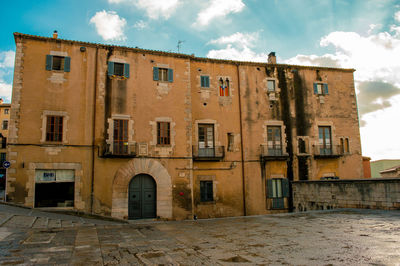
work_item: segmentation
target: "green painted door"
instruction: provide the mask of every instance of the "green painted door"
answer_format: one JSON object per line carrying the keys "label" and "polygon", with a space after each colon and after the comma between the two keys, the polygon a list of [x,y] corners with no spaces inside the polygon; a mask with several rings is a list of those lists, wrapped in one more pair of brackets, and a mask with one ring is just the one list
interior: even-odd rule
{"label": "green painted door", "polygon": [[139,174],[134,177],[130,182],[129,187],[129,192],[128,213],[129,219],[135,219],[156,218],[156,184],[153,178],[149,175],[143,174]]}

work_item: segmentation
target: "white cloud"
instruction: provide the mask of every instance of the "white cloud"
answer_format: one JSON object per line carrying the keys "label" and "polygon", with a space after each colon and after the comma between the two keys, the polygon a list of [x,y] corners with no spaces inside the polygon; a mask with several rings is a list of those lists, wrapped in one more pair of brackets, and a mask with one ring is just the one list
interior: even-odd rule
{"label": "white cloud", "polygon": [[145,21],[141,20],[137,21],[133,26],[133,27],[141,30],[147,27],[148,27],[148,25]]}
{"label": "white cloud", "polygon": [[400,22],[400,11],[399,11],[395,13],[394,17],[396,21]]}
{"label": "white cloud", "polygon": [[126,20],[124,18],[120,18],[116,12],[112,11],[107,11],[103,10],[103,11],[98,12],[90,19],[90,23],[95,25],[97,33],[105,40],[125,40],[126,38],[125,33],[124,35],[124,30],[127,24]]}
{"label": "white cloud", "polygon": [[0,68],[10,68],[14,67],[15,53],[16,52],[9,50],[11,51],[0,52]]}
{"label": "white cloud", "polygon": [[180,0],[108,0],[109,3],[116,4],[123,4],[121,3],[132,5],[140,9],[144,10],[149,18],[154,19],[158,19],[161,17],[167,19],[173,14],[180,3]]}
{"label": "white cloud", "polygon": [[4,81],[0,80],[0,96],[5,102],[9,102],[11,101],[12,85],[10,84],[5,83]]}
{"label": "white cloud", "polygon": [[245,6],[245,4],[241,1],[243,0],[228,0],[230,1],[222,0],[210,0],[209,2],[209,6],[201,11],[198,15],[197,19],[193,26],[205,26],[209,24],[213,19],[220,17],[224,17],[229,14],[232,13],[237,13],[241,11],[242,11]]}
{"label": "white cloud", "polygon": [[360,129],[363,153],[365,155],[372,157],[373,160],[386,159],[400,159],[400,141],[398,141],[400,129],[399,117],[400,111],[400,95],[390,98],[391,106],[383,110],[380,110],[364,115],[364,120],[367,122],[365,126]]}
{"label": "white cloud", "polygon": [[221,49],[217,49],[211,50],[207,53],[207,57],[210,58],[224,59],[246,61],[266,62],[268,59],[268,55],[265,53],[258,53],[254,52],[251,48],[255,46],[259,38],[259,32],[249,33],[243,33],[237,32],[229,36],[224,36],[214,40],[209,41],[208,44],[226,45],[226,47]]}

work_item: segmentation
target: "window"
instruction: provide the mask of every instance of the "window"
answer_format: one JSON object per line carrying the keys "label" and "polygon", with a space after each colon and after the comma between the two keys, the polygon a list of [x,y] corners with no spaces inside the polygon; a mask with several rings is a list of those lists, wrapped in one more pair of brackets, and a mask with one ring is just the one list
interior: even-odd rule
{"label": "window", "polygon": [[68,72],[70,72],[70,57],[59,56],[51,55],[47,55],[46,58],[46,70],[50,71],[53,70]]}
{"label": "window", "polygon": [[329,126],[320,126],[318,127],[319,131],[319,147],[320,155],[331,155],[332,153],[331,133],[331,127]]}
{"label": "window", "polygon": [[8,120],[3,120],[2,124],[2,128],[3,130],[7,130],[8,128]]}
{"label": "window", "polygon": [[232,151],[230,152],[234,151],[234,134],[232,133],[228,133],[228,151]]}
{"label": "window", "polygon": [[4,161],[6,161],[6,153],[0,153],[0,165],[1,163],[0,168],[2,166]]}
{"label": "window", "polygon": [[314,94],[321,95],[327,95],[328,93],[328,84],[324,83],[314,83]]}
{"label": "window", "polygon": [[349,138],[340,138],[340,148],[341,154],[349,153]]}
{"label": "window", "polygon": [[162,68],[154,67],[153,70],[153,80],[156,81],[173,82],[173,69],[166,68]]}
{"label": "window", "polygon": [[9,114],[9,109],[7,108],[5,109],[4,110],[4,114]]}
{"label": "window", "polygon": [[117,155],[121,155],[128,154],[128,120],[122,119],[115,119],[113,122],[114,126],[113,131],[113,153]]}
{"label": "window", "polygon": [[46,141],[59,142],[63,141],[63,116],[47,116],[46,127]]}
{"label": "window", "polygon": [[223,78],[220,78],[219,82],[220,86],[219,85],[220,91],[220,96],[229,96],[230,94],[229,80],[227,77],[225,81],[224,82]]}
{"label": "window", "polygon": [[204,88],[208,88],[210,87],[209,80],[209,76],[200,76],[201,83],[201,87]]}
{"label": "window", "polygon": [[4,148],[2,149],[6,148],[7,144],[7,139],[8,138],[4,137],[3,136],[1,144],[1,148]]}
{"label": "window", "polygon": [[113,62],[109,61],[108,64],[108,76],[115,76],[129,78],[129,64]]}
{"label": "window", "polygon": [[275,80],[268,80],[268,91],[271,92],[275,91]]}
{"label": "window", "polygon": [[157,145],[170,145],[170,123],[168,122],[157,122]]}
{"label": "window", "polygon": [[201,202],[209,202],[214,200],[213,197],[213,181],[200,181],[200,196]]}
{"label": "window", "polygon": [[271,199],[272,199],[272,208],[275,209],[283,209],[284,207],[284,199],[285,197],[289,197],[289,184],[288,179],[284,178],[274,178],[272,179],[267,179],[267,190],[268,192],[267,197]]}
{"label": "window", "polygon": [[212,124],[199,124],[198,127],[199,132],[198,137],[199,137],[199,141],[198,146],[199,144],[199,156],[214,156],[214,125]]}
{"label": "window", "polygon": [[282,150],[281,131],[281,127],[279,126],[268,126],[267,129],[267,137],[268,151],[268,155],[273,156],[278,156],[282,155]]}

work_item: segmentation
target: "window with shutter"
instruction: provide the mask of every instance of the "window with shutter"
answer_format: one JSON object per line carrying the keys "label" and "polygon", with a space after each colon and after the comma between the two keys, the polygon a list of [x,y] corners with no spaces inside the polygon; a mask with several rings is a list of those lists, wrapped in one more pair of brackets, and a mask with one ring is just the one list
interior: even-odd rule
{"label": "window with shutter", "polygon": [[209,76],[203,76],[199,77],[201,78],[201,87],[203,88],[207,88],[211,87],[209,85]]}
{"label": "window with shutter", "polygon": [[313,83],[314,93],[314,94],[321,95],[328,95],[328,84],[326,83],[315,82],[317,83]]}
{"label": "window with shutter", "polygon": [[115,76],[120,77],[129,78],[129,64],[123,63],[113,62],[109,61],[108,64],[108,76]]}
{"label": "window with shutter", "polygon": [[200,200],[203,202],[207,202],[212,201],[214,200],[213,195],[213,181],[200,181]]}
{"label": "window with shutter", "polygon": [[59,71],[70,72],[70,64],[71,58],[69,57],[60,56],[50,55],[46,55],[46,70],[50,71],[55,70]]}
{"label": "window with shutter", "polygon": [[170,145],[170,123],[168,122],[157,122],[157,145]]}

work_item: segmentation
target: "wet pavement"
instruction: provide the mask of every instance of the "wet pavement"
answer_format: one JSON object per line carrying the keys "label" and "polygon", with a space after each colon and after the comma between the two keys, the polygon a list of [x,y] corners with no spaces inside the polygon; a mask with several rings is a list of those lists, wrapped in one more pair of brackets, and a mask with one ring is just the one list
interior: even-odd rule
{"label": "wet pavement", "polygon": [[189,221],[170,222],[138,221],[129,224],[51,213],[46,213],[35,210],[18,208],[0,204],[0,264],[85,265],[207,265],[383,265],[400,265],[400,211],[341,210],[321,211],[288,214]]}

